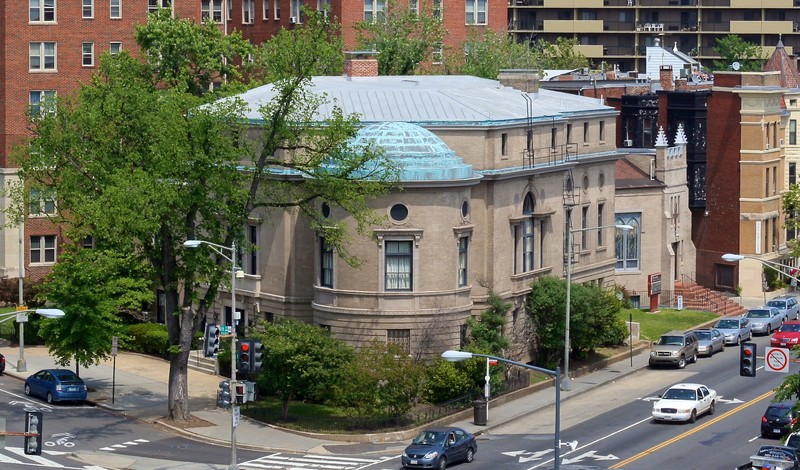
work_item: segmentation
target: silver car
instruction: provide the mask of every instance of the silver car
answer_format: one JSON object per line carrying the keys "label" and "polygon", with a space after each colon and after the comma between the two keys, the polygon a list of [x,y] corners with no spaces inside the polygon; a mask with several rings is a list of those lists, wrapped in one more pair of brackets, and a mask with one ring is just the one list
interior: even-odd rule
{"label": "silver car", "polygon": [[776,307],[758,307],[749,310],[745,317],[749,319],[752,333],[769,335],[774,330],[778,329],[783,322],[784,318]]}
{"label": "silver car", "polygon": [[701,355],[711,357],[714,353],[725,350],[725,339],[723,334],[716,328],[705,328],[693,330],[698,340],[698,354]]}
{"label": "silver car", "polygon": [[739,345],[742,341],[752,339],[752,335],[749,320],[741,315],[740,317],[728,317],[718,320],[714,327],[722,333],[725,339],[725,345]]}
{"label": "silver car", "polygon": [[784,314],[785,320],[783,321],[796,320],[800,317],[800,303],[795,296],[783,295],[774,298],[767,302],[767,306],[775,307]]}

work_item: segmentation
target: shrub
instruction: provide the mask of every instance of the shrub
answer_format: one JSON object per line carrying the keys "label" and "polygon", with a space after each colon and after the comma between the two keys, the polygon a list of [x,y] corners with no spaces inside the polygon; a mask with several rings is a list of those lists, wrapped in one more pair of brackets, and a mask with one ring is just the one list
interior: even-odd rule
{"label": "shrub", "polygon": [[129,338],[128,346],[132,351],[160,357],[167,359],[169,356],[169,340],[166,325],[153,323],[141,323],[127,326],[127,331]]}

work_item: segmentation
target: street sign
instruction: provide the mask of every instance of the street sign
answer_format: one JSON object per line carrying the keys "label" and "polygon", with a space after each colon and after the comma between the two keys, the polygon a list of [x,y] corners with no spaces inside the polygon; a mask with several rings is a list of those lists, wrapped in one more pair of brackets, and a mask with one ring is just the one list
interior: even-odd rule
{"label": "street sign", "polygon": [[28,316],[27,312],[18,312],[16,315],[16,322],[19,323],[24,323],[28,321]]}
{"label": "street sign", "polygon": [[774,372],[787,373],[789,372],[789,350],[785,348],[767,347],[765,353],[765,370]]}
{"label": "street sign", "polygon": [[238,406],[233,406],[232,409],[232,423],[233,427],[237,427],[239,425],[240,421],[240,407]]}
{"label": "street sign", "polygon": [[118,336],[112,336],[112,342],[111,355],[113,356],[117,356],[118,352]]}
{"label": "street sign", "polygon": [[230,334],[230,326],[220,326],[220,333],[224,335]]}

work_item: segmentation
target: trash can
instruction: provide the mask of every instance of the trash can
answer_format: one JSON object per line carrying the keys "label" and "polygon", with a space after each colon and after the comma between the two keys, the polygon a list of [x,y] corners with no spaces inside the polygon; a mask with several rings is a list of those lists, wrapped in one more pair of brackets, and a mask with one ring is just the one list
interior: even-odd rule
{"label": "trash can", "polygon": [[485,426],[487,423],[487,410],[488,412],[487,401],[481,398],[474,401],[474,425]]}

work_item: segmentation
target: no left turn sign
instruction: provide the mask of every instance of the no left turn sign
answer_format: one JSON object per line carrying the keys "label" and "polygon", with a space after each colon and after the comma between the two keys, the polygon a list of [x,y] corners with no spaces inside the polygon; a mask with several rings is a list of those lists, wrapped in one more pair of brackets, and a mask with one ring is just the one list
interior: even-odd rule
{"label": "no left turn sign", "polygon": [[765,370],[775,372],[788,373],[789,355],[789,350],[785,348],[768,347],[765,352]]}

